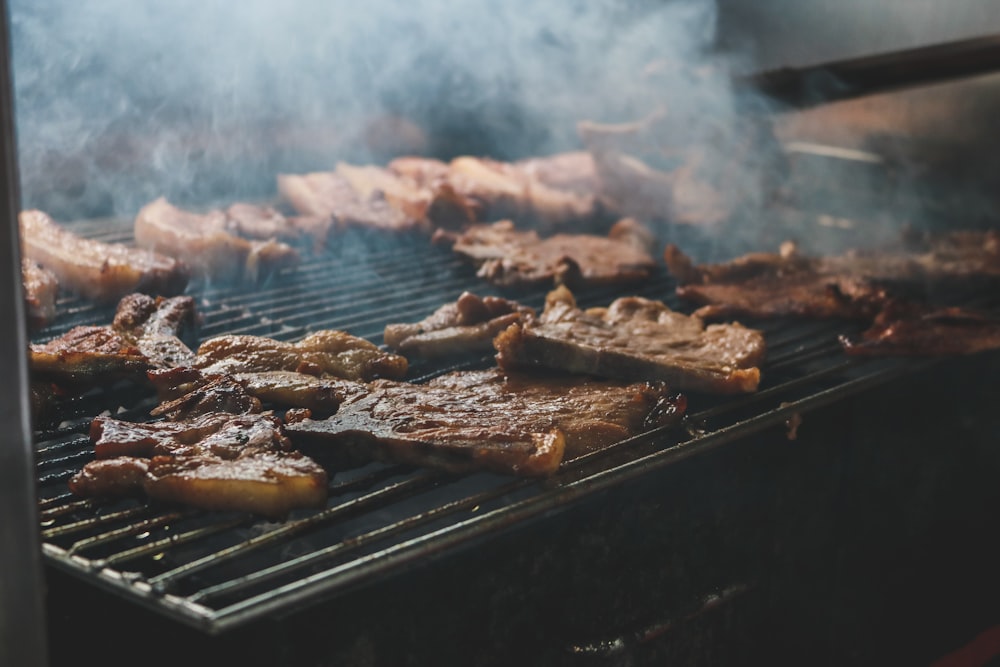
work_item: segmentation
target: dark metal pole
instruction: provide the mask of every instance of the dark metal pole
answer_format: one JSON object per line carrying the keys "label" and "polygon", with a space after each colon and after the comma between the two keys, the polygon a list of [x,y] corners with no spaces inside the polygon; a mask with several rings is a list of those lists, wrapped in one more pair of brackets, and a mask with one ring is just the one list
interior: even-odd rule
{"label": "dark metal pole", "polygon": [[19,177],[16,144],[9,16],[6,0],[0,0],[0,231],[0,336],[0,449],[0,666],[41,667],[48,663],[43,585],[28,387],[26,315],[22,283],[17,215],[20,209]]}

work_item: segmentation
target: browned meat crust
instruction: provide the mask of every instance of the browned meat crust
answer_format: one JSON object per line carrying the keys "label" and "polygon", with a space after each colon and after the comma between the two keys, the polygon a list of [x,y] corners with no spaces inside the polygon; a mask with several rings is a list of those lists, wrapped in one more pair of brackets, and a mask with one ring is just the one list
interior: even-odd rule
{"label": "browned meat crust", "polygon": [[101,302],[112,302],[131,292],[141,292],[157,295],[175,295],[184,291],[188,281],[188,272],[183,263],[171,257],[149,250],[133,248],[118,243],[107,243],[79,237],[56,223],[45,213],[35,210],[21,212],[19,218],[22,244],[24,255],[52,272],[64,288]]}
{"label": "browned meat crust", "polygon": [[265,277],[283,268],[297,264],[299,260],[298,253],[291,247],[272,238],[263,241],[243,239],[232,232],[233,223],[228,215],[220,210],[199,214],[179,209],[161,197],[143,207],[136,216],[134,230],[136,242],[142,246],[183,260],[195,274],[220,281],[253,280]]}
{"label": "browned meat crust", "polygon": [[386,325],[383,339],[390,348],[411,358],[419,357],[428,359],[489,352],[493,350],[492,341],[496,334],[505,329],[511,324],[528,320],[535,315],[534,309],[521,305],[514,301],[492,296],[480,297],[469,292],[463,292],[455,302],[443,305],[425,319],[415,323]]}
{"label": "browned meat crust", "polygon": [[56,317],[56,298],[58,291],[58,281],[54,273],[41,267],[35,262],[26,258],[22,258],[22,278],[25,294],[28,323],[31,329],[40,329],[47,325]]}
{"label": "browned meat crust", "polygon": [[293,452],[279,420],[270,415],[209,413],[190,421],[140,424],[105,418],[95,419],[90,430],[97,460],[88,464],[69,481],[70,490],[80,496],[111,496],[145,494],[151,498],[214,510],[246,511],[271,517],[282,517],[294,508],[322,506],[326,502],[327,476],[325,470],[299,452]]}
{"label": "browned meat crust", "polygon": [[583,380],[579,378],[547,379],[513,376],[495,370],[451,373],[424,385],[385,381],[372,382],[371,392],[346,401],[335,415],[325,420],[303,419],[287,426],[288,433],[303,450],[322,458],[333,450],[342,456],[379,459],[463,471],[482,469],[527,476],[545,476],[557,470],[566,452],[575,454],[611,444],[641,430],[676,422],[684,412],[684,399],[670,396],[663,384],[630,384]]}
{"label": "browned meat crust", "polygon": [[408,369],[408,363],[404,357],[382,351],[373,343],[341,331],[321,330],[310,334],[299,341],[290,343],[268,338],[242,335],[222,336],[204,341],[198,349],[198,358],[192,365],[207,374],[257,373],[264,371],[291,371],[317,376],[327,376],[360,381],[381,377],[398,379],[404,377]]}
{"label": "browned meat crust", "polygon": [[513,325],[494,339],[498,363],[506,370],[543,367],[576,373],[629,380],[661,380],[678,390],[728,394],[752,392],[758,388],[761,364],[767,351],[762,333],[735,323],[705,326],[700,318],[671,311],[665,304],[638,297],[626,297],[615,300],[608,308],[578,309],[571,291],[561,286],[548,294],[544,312],[533,322]]}
{"label": "browned meat crust", "polygon": [[859,356],[927,356],[972,354],[990,350],[1000,349],[1000,319],[995,315],[954,307],[937,309],[892,302],[876,317],[871,327],[861,334],[860,340],[853,340],[843,335],[840,340],[848,354]]}
{"label": "browned meat crust", "polygon": [[476,225],[459,234],[437,231],[435,241],[453,243],[453,249],[479,266],[477,275],[500,287],[526,287],[548,283],[563,284],[573,287],[608,285],[626,285],[647,279],[656,266],[650,252],[653,241],[651,234],[635,220],[623,219],[614,224],[607,238],[586,234],[559,234],[543,239],[534,231],[520,231],[508,220],[486,225]]}
{"label": "browned meat crust", "polygon": [[677,290],[679,297],[703,305],[695,314],[708,318],[740,316],[770,317],[787,315],[826,318],[871,319],[890,301],[901,296],[925,298],[931,293],[979,286],[1000,280],[1000,233],[961,231],[936,235],[909,235],[906,248],[884,251],[856,251],[830,257],[805,257],[798,254],[794,244],[786,243],[778,254],[752,253],[722,264],[697,265],[673,245],[667,247],[663,256],[669,268],[682,285]]}
{"label": "browned meat crust", "polygon": [[34,376],[64,387],[85,387],[125,379],[143,382],[149,369],[171,367],[191,360],[194,356],[179,337],[184,327],[193,324],[195,317],[194,299],[188,296],[152,298],[141,293],[125,296],[120,302],[113,324],[109,326],[77,326],[60,337],[43,344],[32,344],[29,348],[29,363]]}

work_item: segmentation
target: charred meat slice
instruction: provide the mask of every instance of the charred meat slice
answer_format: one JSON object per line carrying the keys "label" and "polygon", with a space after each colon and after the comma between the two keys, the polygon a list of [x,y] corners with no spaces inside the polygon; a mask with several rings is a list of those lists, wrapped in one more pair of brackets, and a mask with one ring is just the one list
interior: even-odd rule
{"label": "charred meat slice", "polygon": [[1000,319],[997,315],[954,307],[936,309],[907,303],[891,302],[875,319],[871,327],[861,334],[860,340],[854,340],[842,335],[841,340],[846,353],[857,356],[936,356],[973,354],[989,350],[1000,349]]}
{"label": "charred meat slice", "polygon": [[64,288],[98,301],[111,302],[131,292],[143,292],[156,295],[175,295],[184,291],[188,281],[188,274],[184,264],[172,257],[149,250],[133,248],[118,243],[108,243],[82,238],[56,223],[46,214],[36,209],[21,212],[19,219],[24,255],[52,272]]}
{"label": "charred meat slice", "polygon": [[488,353],[493,350],[492,341],[496,334],[505,329],[511,324],[528,320],[534,316],[534,309],[521,305],[514,301],[494,296],[480,297],[469,292],[463,292],[455,302],[443,305],[425,319],[415,323],[386,325],[384,336],[385,344],[409,358],[419,357],[428,359],[479,353]]}
{"label": "charred meat slice", "polygon": [[671,273],[682,283],[676,290],[681,299],[702,305],[694,314],[707,320],[744,316],[764,318],[786,316],[823,318],[868,319],[878,312],[887,297],[886,287],[859,271],[836,270],[821,260],[799,256],[793,244],[785,244],[779,253],[756,253],[737,258],[726,264],[696,265],[675,246],[667,246],[664,256]]}
{"label": "charred meat slice", "polygon": [[495,369],[487,371],[456,372],[422,385],[383,380],[372,383],[371,392],[345,401],[336,414],[325,420],[305,419],[287,426],[288,433],[302,450],[321,459],[325,456],[385,460],[463,471],[482,469],[526,476],[545,476],[557,470],[567,451],[575,454],[608,445],[641,430],[676,421],[684,411],[683,398],[670,397],[664,384],[636,384],[549,378],[511,377]]}
{"label": "charred meat slice", "polygon": [[92,423],[91,434],[97,460],[88,464],[70,480],[70,490],[80,496],[112,496],[144,493],[152,498],[212,510],[244,511],[279,518],[295,508],[322,506],[326,501],[327,474],[320,466],[300,453],[292,451],[279,421],[273,416],[260,414],[240,415],[213,413],[190,421],[138,424],[100,417]]}
{"label": "charred meat slice", "polygon": [[56,315],[56,298],[58,291],[58,281],[54,273],[41,267],[35,261],[26,258],[22,260],[22,278],[25,294],[28,323],[31,329],[40,329],[50,323]]}
{"label": "charred meat slice", "polygon": [[534,231],[520,231],[509,220],[486,225],[476,225],[459,234],[439,232],[434,236],[437,241],[452,241],[454,250],[479,266],[477,275],[500,287],[528,287],[547,283],[564,284],[573,287],[608,285],[624,285],[648,279],[656,266],[650,254],[653,242],[651,234],[633,219],[623,219],[615,224],[607,237],[585,234],[559,234],[543,239]]}
{"label": "charred meat slice", "polygon": [[207,340],[199,347],[195,367],[208,374],[252,373],[266,371],[291,371],[317,376],[327,375],[350,380],[370,380],[377,377],[403,378],[408,370],[407,359],[398,355],[384,352],[371,342],[340,331],[322,330],[313,333],[296,342],[285,342],[268,338],[244,335],[221,336]]}
{"label": "charred meat slice", "polygon": [[499,365],[507,370],[543,367],[577,373],[635,381],[660,379],[678,390],[726,394],[753,392],[757,389],[760,377],[759,365],[765,357],[766,347],[762,333],[735,323],[705,326],[700,318],[675,312],[662,303],[638,297],[626,297],[615,300],[608,308],[579,309],[571,292],[563,286],[548,294],[544,311],[536,321],[522,325],[514,324],[494,340]]}
{"label": "charred meat slice", "polygon": [[199,214],[177,208],[161,197],[142,208],[135,219],[134,232],[137,244],[177,258],[182,257],[193,272],[200,276],[222,281],[255,280],[269,275],[283,268],[297,264],[299,260],[298,253],[291,247],[272,238],[267,240],[249,240],[239,237],[231,231],[232,222],[225,212],[217,210]]}
{"label": "charred meat slice", "polygon": [[59,337],[45,343],[29,345],[29,361],[31,370],[37,377],[65,386],[90,386],[121,379],[143,382],[149,369],[180,365],[193,359],[193,354],[180,338],[184,327],[194,323],[195,317],[194,299],[188,296],[152,298],[144,294],[131,294],[121,299],[112,326],[78,326]]}

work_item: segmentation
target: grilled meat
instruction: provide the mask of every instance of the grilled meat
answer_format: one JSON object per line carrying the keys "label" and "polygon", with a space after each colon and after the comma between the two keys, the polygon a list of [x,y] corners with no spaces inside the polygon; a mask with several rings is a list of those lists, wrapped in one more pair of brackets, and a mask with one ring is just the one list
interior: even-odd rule
{"label": "grilled meat", "polygon": [[112,302],[131,292],[142,292],[157,295],[175,295],[184,291],[188,281],[188,272],[183,263],[171,257],[148,250],[133,248],[117,243],[108,243],[82,238],[56,223],[46,214],[37,210],[27,210],[19,215],[21,238],[25,257],[36,262],[53,273],[62,287],[100,302]]}
{"label": "grilled meat", "polygon": [[840,339],[846,353],[857,356],[935,356],[972,354],[989,350],[1000,349],[1000,319],[995,315],[954,307],[936,309],[914,304],[892,301],[875,318],[871,327],[861,334],[860,340],[853,340],[845,336]]}
{"label": "grilled meat", "polygon": [[56,315],[56,298],[58,290],[58,281],[54,273],[41,267],[35,262],[26,258],[22,258],[22,280],[25,294],[28,323],[31,329],[40,329],[50,323]]}
{"label": "grilled meat", "polygon": [[262,412],[263,408],[261,400],[249,392],[245,386],[233,377],[224,375],[204,376],[197,370],[185,367],[150,371],[148,376],[161,397],[161,403],[150,412],[151,416],[157,417],[162,416],[172,421],[179,421],[213,413],[250,414]]}
{"label": "grilled meat", "polygon": [[198,358],[193,365],[205,374],[255,373],[265,371],[291,371],[317,376],[330,376],[351,380],[369,380],[376,377],[403,378],[408,370],[407,360],[401,356],[384,352],[371,342],[340,331],[322,330],[310,334],[301,340],[293,343],[267,338],[243,335],[221,336],[204,341],[198,349]]}
{"label": "grilled meat", "polygon": [[90,386],[122,379],[143,382],[149,369],[166,368],[187,363],[193,359],[192,353],[180,338],[184,328],[195,320],[194,299],[187,296],[153,298],[143,294],[132,294],[121,299],[112,326],[77,326],[59,337],[43,344],[32,344],[29,348],[29,364],[34,376],[68,387]]}
{"label": "grilled meat", "polygon": [[227,228],[237,235],[245,238],[266,241],[272,239],[280,239],[285,238],[294,240],[302,236],[303,230],[282,214],[272,207],[245,203],[236,203],[229,206],[225,211]]}
{"label": "grilled meat", "polygon": [[624,219],[617,222],[606,237],[584,234],[559,234],[543,239],[534,231],[517,230],[513,223],[505,220],[488,225],[476,225],[459,234],[437,231],[435,241],[453,243],[453,249],[479,266],[477,275],[500,287],[526,287],[548,283],[563,284],[573,287],[608,285],[624,285],[644,280],[650,276],[656,265],[649,252],[653,243],[651,233],[632,219]]}
{"label": "grilled meat", "polygon": [[493,351],[492,341],[495,335],[511,324],[524,321],[534,316],[534,309],[521,305],[514,301],[492,296],[480,297],[469,292],[463,292],[455,302],[443,305],[421,322],[387,325],[384,334],[384,341],[390,348],[410,358],[434,358],[479,353],[484,354]]}
{"label": "grilled meat", "polygon": [[751,392],[757,389],[760,377],[759,365],[765,357],[766,347],[762,333],[735,323],[705,326],[700,318],[671,311],[665,304],[638,297],[618,298],[608,308],[578,309],[571,291],[560,287],[548,294],[543,313],[533,322],[513,325],[494,339],[498,363],[506,370],[544,367],[577,373],[635,381],[660,379],[678,390],[727,394]]}
{"label": "grilled meat", "polygon": [[265,277],[283,268],[297,264],[299,260],[298,253],[291,247],[272,238],[264,241],[243,239],[232,232],[233,223],[227,214],[219,209],[201,215],[177,208],[161,197],[143,207],[136,216],[134,230],[136,242],[140,245],[174,257],[182,258],[196,275],[220,281],[253,280]]}
{"label": "grilled meat", "polygon": [[138,424],[106,418],[95,419],[90,430],[97,460],[88,464],[69,481],[71,492],[83,496],[108,496],[145,494],[151,498],[213,510],[243,511],[279,518],[295,508],[322,506],[326,501],[327,474],[320,466],[300,453],[292,451],[279,421],[274,416],[259,414],[238,415],[210,413],[190,421]]}
{"label": "grilled meat", "polygon": [[533,180],[560,191],[593,197],[600,187],[595,163],[592,155],[585,151],[575,151],[526,159],[513,163],[514,168],[526,175],[528,179]]}
{"label": "grilled meat", "polygon": [[382,380],[371,383],[371,392],[348,399],[332,417],[324,420],[302,419],[285,427],[300,449],[322,460],[324,456],[387,460],[459,471],[482,469],[527,476],[547,475],[557,470],[567,451],[574,455],[611,444],[641,430],[677,421],[684,411],[684,399],[670,396],[665,385],[588,381],[577,378],[543,379],[507,375],[496,370],[450,373],[424,385]]}

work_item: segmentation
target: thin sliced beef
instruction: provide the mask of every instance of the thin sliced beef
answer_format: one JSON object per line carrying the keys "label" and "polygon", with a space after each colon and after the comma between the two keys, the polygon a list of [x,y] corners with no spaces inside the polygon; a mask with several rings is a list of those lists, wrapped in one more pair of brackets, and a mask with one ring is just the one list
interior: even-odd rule
{"label": "thin sliced beef", "polygon": [[49,324],[56,316],[56,298],[59,286],[57,277],[54,273],[41,267],[35,262],[26,258],[22,258],[22,282],[24,287],[26,308],[29,327],[34,330],[42,328]]}
{"label": "thin sliced beef", "polygon": [[579,309],[571,292],[566,287],[560,287],[548,294],[543,312],[534,322],[513,325],[495,338],[498,364],[506,370],[541,368],[634,381],[653,380],[664,381],[677,390],[727,394],[754,392],[760,379],[759,364],[765,359],[766,347],[762,333],[736,323],[705,325],[700,318],[672,311],[664,303],[638,297],[621,297],[605,308]]}
{"label": "thin sliced beef", "polygon": [[543,476],[556,471],[567,452],[575,455],[616,442],[642,430],[676,422],[684,412],[684,398],[672,396],[663,383],[637,384],[583,380],[579,378],[537,378],[491,370],[450,373],[424,385],[383,380],[372,383],[370,392],[347,400],[333,417],[323,420],[303,419],[287,426],[288,433],[301,449],[321,460],[330,456],[351,459],[378,459],[462,471],[482,469],[508,474]]}
{"label": "thin sliced beef", "polygon": [[534,316],[535,310],[504,298],[491,296],[481,297],[469,292],[463,292],[455,302],[443,305],[426,318],[416,323],[390,324],[385,327],[384,340],[387,346],[411,359],[417,357],[429,359],[488,353],[493,350],[492,342],[495,335],[513,323],[526,321]]}
{"label": "thin sliced beef", "polygon": [[958,307],[932,308],[905,303],[892,302],[876,317],[871,327],[862,333],[858,341],[843,335],[841,341],[847,354],[858,356],[933,356],[973,354],[989,350],[1000,349],[1000,316],[994,313],[986,313]]}

